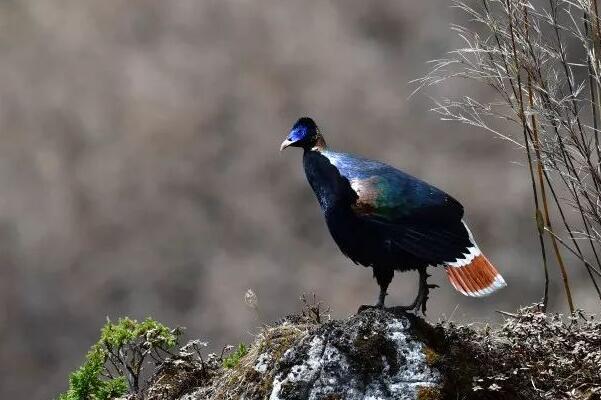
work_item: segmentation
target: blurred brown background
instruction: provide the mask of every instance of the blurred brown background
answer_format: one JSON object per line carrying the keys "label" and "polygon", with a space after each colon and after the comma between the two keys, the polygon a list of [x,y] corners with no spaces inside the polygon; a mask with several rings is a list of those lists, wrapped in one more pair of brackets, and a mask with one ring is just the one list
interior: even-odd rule
{"label": "blurred brown background", "polygon": [[[318,120],[331,146],[389,162],[442,188],[461,200],[481,245],[507,278],[509,288],[485,300],[464,298],[447,284],[443,271],[435,271],[434,281],[441,284],[429,303],[431,321],[449,315],[458,320],[495,321],[495,309],[511,309],[537,300],[541,294],[541,271],[526,170],[513,162],[523,163],[523,156],[511,145],[464,126],[442,122],[429,109],[434,98],[459,94],[487,95],[464,82],[450,83],[408,99],[412,88],[407,82],[425,73],[427,60],[439,57],[458,44],[447,24],[466,22],[446,1],[389,0],[376,2],[352,1],[148,1],[4,0],[0,6],[0,398],[50,399],[66,388],[68,372],[79,366],[107,316],[153,317],[171,325],[186,325],[188,336],[208,339],[213,346],[251,340],[257,326],[298,310],[300,294],[316,292],[339,318],[376,299],[377,287],[370,270],[355,266],[341,255],[330,237],[301,167],[301,151],[277,152],[280,143],[297,117],[309,114]],[[390,303],[412,300],[418,282],[413,274],[403,274],[394,279]],[[260,317],[244,304],[244,292],[251,287],[258,296]],[[564,310],[556,269],[553,265],[553,309]],[[579,307],[594,307],[587,285],[574,299]],[[574,266],[570,272],[576,288],[585,284],[583,268]]]}

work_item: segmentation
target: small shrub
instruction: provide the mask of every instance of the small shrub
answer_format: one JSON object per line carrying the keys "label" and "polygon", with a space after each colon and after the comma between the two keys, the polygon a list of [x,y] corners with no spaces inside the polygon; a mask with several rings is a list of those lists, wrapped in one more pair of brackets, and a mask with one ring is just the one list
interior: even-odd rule
{"label": "small shrub", "polygon": [[86,360],[82,366],[71,374],[69,381],[69,387],[68,391],[60,396],[58,400],[80,400],[85,399],[106,400],[123,395],[127,390],[127,382],[123,376],[111,379],[102,379],[108,353],[97,344],[92,347],[86,356]]}
{"label": "small shrub", "polygon": [[112,323],[109,319],[102,329],[99,341],[93,345],[87,355],[85,363],[76,371],[70,375],[68,391],[60,396],[58,400],[103,400],[121,396],[127,392],[138,393],[143,369],[150,359],[157,364],[165,361],[167,356],[173,357],[171,350],[177,346],[181,328],[171,329],[160,323],[148,318],[142,322],[138,322],[129,318],[122,318],[116,323]]}

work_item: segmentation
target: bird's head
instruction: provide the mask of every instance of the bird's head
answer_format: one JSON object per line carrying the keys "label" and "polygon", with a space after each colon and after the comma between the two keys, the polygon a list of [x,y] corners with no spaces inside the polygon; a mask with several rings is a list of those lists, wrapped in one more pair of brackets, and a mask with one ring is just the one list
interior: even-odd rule
{"label": "bird's head", "polygon": [[315,149],[321,149],[325,148],[325,142],[315,122],[310,117],[302,117],[294,124],[285,140],[281,143],[280,151],[281,151],[288,147],[300,147],[306,150]]}

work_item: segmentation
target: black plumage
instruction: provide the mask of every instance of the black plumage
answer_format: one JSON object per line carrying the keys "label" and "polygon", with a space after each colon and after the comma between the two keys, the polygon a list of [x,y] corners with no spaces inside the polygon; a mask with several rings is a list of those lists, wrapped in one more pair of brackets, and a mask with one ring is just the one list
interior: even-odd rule
{"label": "black plumage", "polygon": [[[474,261],[480,254],[463,219],[463,207],[457,200],[429,184],[383,163],[329,150],[316,124],[309,118],[301,118],[293,127],[287,139],[282,144],[282,149],[289,146],[301,147],[304,151],[303,164],[306,175],[323,212],[329,231],[342,252],[356,263],[373,268],[374,275],[381,289],[377,306],[383,307],[387,288],[395,271],[417,270],[420,274],[420,289],[414,304],[403,309],[420,308],[425,312],[429,289],[435,286],[427,284],[427,266],[454,265],[458,267],[469,267],[470,263],[463,263],[472,255]],[[479,289],[488,289],[484,278],[479,276],[479,270],[471,277],[460,280],[460,286],[465,283],[466,294],[477,296]],[[490,273],[488,279],[494,281],[495,275]]]}

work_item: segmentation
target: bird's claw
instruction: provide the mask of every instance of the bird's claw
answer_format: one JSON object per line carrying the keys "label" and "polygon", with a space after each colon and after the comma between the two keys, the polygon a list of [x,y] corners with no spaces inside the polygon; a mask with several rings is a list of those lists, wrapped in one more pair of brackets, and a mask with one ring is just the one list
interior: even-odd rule
{"label": "bird's claw", "polygon": [[417,311],[417,308],[413,306],[399,306],[385,307],[382,305],[375,304],[377,305],[361,305],[358,310],[357,314],[361,313],[367,310],[380,310],[392,313],[393,314],[405,314]]}
{"label": "bird's claw", "polygon": [[411,311],[415,311],[415,308],[410,306],[395,306],[391,307],[385,309],[394,314],[407,314],[411,312]]}
{"label": "bird's claw", "polygon": [[380,310],[387,309],[381,304],[377,304],[375,305],[361,305],[358,309],[357,313],[360,313],[367,310]]}

